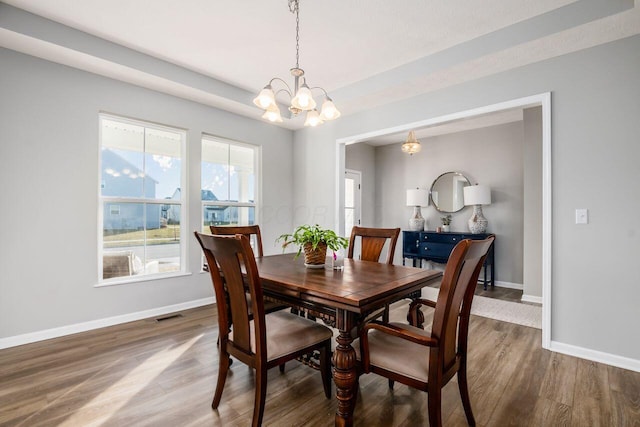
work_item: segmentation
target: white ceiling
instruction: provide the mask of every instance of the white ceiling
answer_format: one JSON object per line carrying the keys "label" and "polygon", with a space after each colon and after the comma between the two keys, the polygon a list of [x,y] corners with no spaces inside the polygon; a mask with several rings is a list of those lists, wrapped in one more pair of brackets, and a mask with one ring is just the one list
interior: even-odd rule
{"label": "white ceiling", "polygon": [[[304,69],[310,85],[325,87],[344,116],[463,82],[635,34],[640,33],[640,15],[632,0],[597,2],[586,0],[446,0],[300,0],[300,67]],[[295,17],[289,10],[286,0],[137,0],[1,0],[8,4],[104,39],[205,75],[238,88],[245,95],[225,96],[142,70],[123,69],[123,65],[134,68],[131,64],[110,64],[97,54],[93,57],[80,49],[43,37],[37,47],[33,40],[41,36],[32,31],[26,38],[16,30],[0,29],[0,45],[207,104],[259,119],[261,112],[250,103],[250,94],[259,91],[273,76],[281,77],[291,84],[289,69],[295,65]],[[302,125],[299,119],[285,122],[283,126],[296,129]]]}
{"label": "white ceiling", "polygon": [[[88,33],[188,68],[254,92],[259,90],[274,76],[288,77],[290,68],[295,65],[295,16],[289,12],[287,0],[193,0],[185,1],[165,0],[141,1],[119,0],[4,0],[4,2]],[[481,1],[443,0],[300,0],[300,64],[312,84],[333,90],[477,37],[570,3],[576,0],[487,0]]]}

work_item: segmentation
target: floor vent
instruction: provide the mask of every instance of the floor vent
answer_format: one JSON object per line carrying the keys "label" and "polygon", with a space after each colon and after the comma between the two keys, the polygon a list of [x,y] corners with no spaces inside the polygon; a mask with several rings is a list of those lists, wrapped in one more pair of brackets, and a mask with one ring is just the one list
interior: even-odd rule
{"label": "floor vent", "polygon": [[173,314],[164,317],[156,318],[156,322],[159,322],[177,318],[180,318],[184,316],[181,314]]}

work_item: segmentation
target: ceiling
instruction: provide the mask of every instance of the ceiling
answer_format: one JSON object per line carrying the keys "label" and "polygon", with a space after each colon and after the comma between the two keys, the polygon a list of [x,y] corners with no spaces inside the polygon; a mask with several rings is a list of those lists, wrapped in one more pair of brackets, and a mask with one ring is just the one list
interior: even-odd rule
{"label": "ceiling", "polygon": [[[402,0],[300,0],[300,67],[305,69],[310,86],[321,86],[327,90],[344,116],[492,74],[639,33],[640,19],[633,0],[481,0]],[[70,42],[0,21],[0,45],[94,72],[152,88],[258,119],[262,112],[251,104],[251,98],[273,77],[280,77],[292,85],[289,69],[295,65],[295,17],[289,10],[286,0],[192,0],[180,2],[173,0],[136,1],[120,0],[1,0],[12,6],[206,76],[226,89],[217,93],[174,73],[171,77],[154,75],[153,70],[138,70],[134,60],[114,60],[103,53],[89,51]],[[300,118],[283,122],[284,127],[295,129],[301,126]],[[122,66],[132,70],[123,73]]]}

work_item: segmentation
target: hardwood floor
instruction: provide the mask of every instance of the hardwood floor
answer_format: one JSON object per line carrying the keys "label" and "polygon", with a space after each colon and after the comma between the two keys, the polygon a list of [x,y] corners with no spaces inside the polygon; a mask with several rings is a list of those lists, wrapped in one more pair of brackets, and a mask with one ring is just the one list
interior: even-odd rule
{"label": "hardwood floor", "polygon": [[[215,411],[210,408],[217,372],[217,319],[213,306],[207,306],[182,312],[180,317],[159,322],[149,319],[0,351],[0,426],[249,426],[253,407],[253,371],[238,362],[232,365],[219,409]],[[640,374],[542,350],[540,330],[473,316],[470,327],[469,380],[471,399],[478,426],[640,426]],[[270,371],[263,425],[274,426],[333,426],[336,399],[327,400],[323,395],[320,374],[294,361],[288,364],[283,375],[276,368]],[[404,426],[427,425],[427,395],[399,384],[389,391],[386,379],[371,374],[362,376],[355,414],[355,426]],[[443,421],[445,426],[463,426],[467,424],[454,379],[443,390]],[[407,303],[393,305],[392,319],[404,319]],[[427,323],[431,312],[426,310]]]}
{"label": "hardwood floor", "polygon": [[507,301],[521,303],[521,299],[524,291],[520,290],[500,287],[489,287],[485,291],[482,285],[478,284],[475,291],[475,295]]}
{"label": "hardwood floor", "polygon": [[[477,284],[475,291],[475,295],[507,301],[511,302],[522,303],[521,299],[523,295],[523,291],[521,290],[495,286],[491,288],[490,284],[485,291],[483,284]],[[439,288],[439,284],[435,284],[430,286]],[[531,304],[533,303],[523,303],[526,304]],[[540,304],[532,304],[534,305],[538,305]],[[439,265],[435,264],[436,265],[440,267]]]}

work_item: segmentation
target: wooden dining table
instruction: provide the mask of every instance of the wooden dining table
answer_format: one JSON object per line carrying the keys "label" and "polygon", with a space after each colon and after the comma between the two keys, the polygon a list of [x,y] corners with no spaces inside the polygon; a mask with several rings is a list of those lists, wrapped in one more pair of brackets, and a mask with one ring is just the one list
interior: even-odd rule
{"label": "wooden dining table", "polygon": [[282,254],[256,258],[259,273],[265,296],[271,299],[301,308],[313,316],[321,319],[338,330],[337,343],[333,356],[333,375],[338,403],[335,418],[335,426],[353,426],[353,413],[357,386],[356,355],[351,343],[353,342],[352,330],[360,326],[366,314],[413,294],[428,285],[440,280],[442,275],[441,271],[349,259],[345,259],[343,270],[335,270],[330,267],[315,269],[305,267],[302,257],[295,259],[293,254]]}

